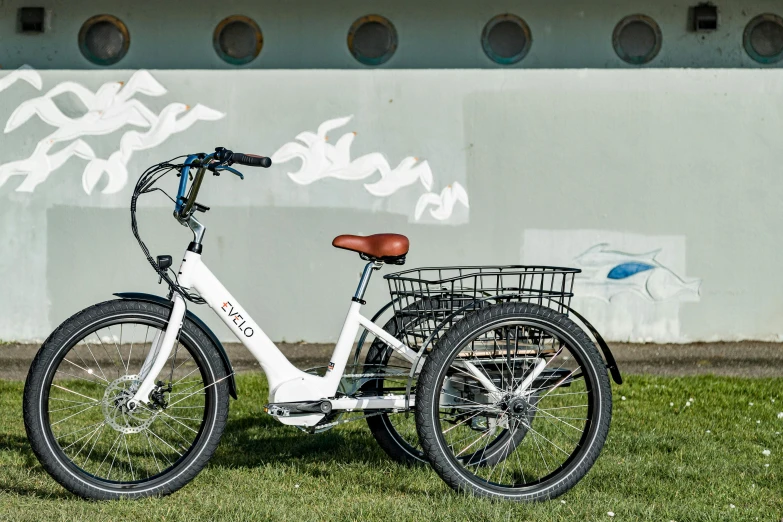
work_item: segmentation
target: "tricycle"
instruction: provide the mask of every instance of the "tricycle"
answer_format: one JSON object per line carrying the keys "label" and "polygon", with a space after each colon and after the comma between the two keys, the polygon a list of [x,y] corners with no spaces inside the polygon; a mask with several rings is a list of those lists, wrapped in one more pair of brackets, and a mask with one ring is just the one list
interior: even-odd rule
{"label": "tricycle", "polygon": [[[385,275],[392,299],[372,320],[361,314],[365,291],[375,270],[405,263],[410,241],[401,234],[339,235],[332,245],[359,254],[365,264],[329,363],[321,368],[300,370],[289,361],[202,260],[204,226],[195,215],[210,209],[196,201],[207,172],[243,176],[235,166],[270,167],[270,158],[237,153],[218,146],[214,153],[191,154],[154,165],[140,175],[130,205],[132,230],[149,264],[170,289],[166,297],[128,292],[74,314],[49,335],[33,361],[24,390],[24,421],[31,446],[47,473],[71,492],[89,499],[137,498],[170,494],[189,483],[209,461],[228,421],[229,397],[237,398],[234,372],[223,345],[209,327],[189,309],[189,304],[206,304],[258,361],[270,388],[264,411],[280,422],[315,434],[351,420],[365,419],[373,436],[389,457],[404,465],[428,463],[452,489],[477,496],[520,501],[552,499],[570,489],[589,471],[603,447],[611,423],[612,397],[609,375],[622,382],[614,358],[598,332],[570,306],[576,269],[544,266],[467,266],[416,268]],[[180,176],[173,217],[194,234],[176,272],[170,255],[153,257],[140,235],[136,215],[139,196],[162,190],[157,184],[170,171]],[[383,312],[394,312],[383,327],[377,322]],[[365,348],[368,334],[375,339]]]}

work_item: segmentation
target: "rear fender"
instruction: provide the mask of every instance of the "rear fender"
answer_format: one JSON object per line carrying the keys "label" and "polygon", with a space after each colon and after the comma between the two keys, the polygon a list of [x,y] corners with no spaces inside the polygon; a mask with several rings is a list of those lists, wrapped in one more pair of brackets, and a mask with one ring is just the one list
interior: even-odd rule
{"label": "rear fender", "polygon": [[615,359],[608,345],[595,327],[580,314],[571,308],[567,307],[570,313],[577,317],[588,329],[592,334],[596,340],[604,356],[606,367],[615,383],[619,385],[624,383]]}

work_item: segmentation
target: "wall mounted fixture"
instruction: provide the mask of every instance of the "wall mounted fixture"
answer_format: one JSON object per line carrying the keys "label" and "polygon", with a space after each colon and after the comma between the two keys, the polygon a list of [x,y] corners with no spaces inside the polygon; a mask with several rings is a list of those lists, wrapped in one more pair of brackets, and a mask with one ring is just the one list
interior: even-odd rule
{"label": "wall mounted fixture", "polygon": [[17,31],[23,33],[43,33],[45,30],[45,9],[41,7],[23,7],[18,9],[17,24]]}

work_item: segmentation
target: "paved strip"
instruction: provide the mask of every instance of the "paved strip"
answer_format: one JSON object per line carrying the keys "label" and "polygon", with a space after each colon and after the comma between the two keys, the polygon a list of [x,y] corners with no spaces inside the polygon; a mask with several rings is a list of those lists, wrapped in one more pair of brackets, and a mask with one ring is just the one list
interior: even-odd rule
{"label": "paved strip", "polygon": [[[783,377],[783,343],[771,343],[746,341],[738,342],[677,344],[645,344],[611,343],[611,347],[623,374],[650,374],[668,376],[714,375],[748,377]],[[0,379],[24,380],[31,362],[40,345],[27,344],[5,344],[0,347]],[[295,365],[302,369],[328,365],[333,348],[332,344],[310,343],[280,343],[280,348]],[[258,370],[258,364],[241,344],[228,342],[225,346],[235,370],[239,372]]]}

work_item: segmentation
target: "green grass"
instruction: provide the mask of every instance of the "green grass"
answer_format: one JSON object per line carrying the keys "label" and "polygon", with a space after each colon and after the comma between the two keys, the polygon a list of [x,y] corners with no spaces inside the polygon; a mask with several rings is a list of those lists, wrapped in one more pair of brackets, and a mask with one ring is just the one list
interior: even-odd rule
{"label": "green grass", "polygon": [[691,378],[628,377],[625,385],[615,388],[614,416],[608,441],[594,469],[572,491],[554,501],[530,505],[486,501],[455,494],[429,468],[409,469],[391,463],[377,446],[363,421],[346,424],[321,435],[308,435],[277,423],[261,411],[267,394],[263,377],[242,374],[238,379],[240,399],[232,402],[229,423],[220,447],[207,468],[192,483],[170,497],[137,501],[88,502],[72,496],[44,473],[28,446],[21,418],[22,383],[0,381],[0,519],[21,520],[265,520],[545,520],[780,521],[783,509],[783,421],[776,416],[783,410],[783,379]]}

